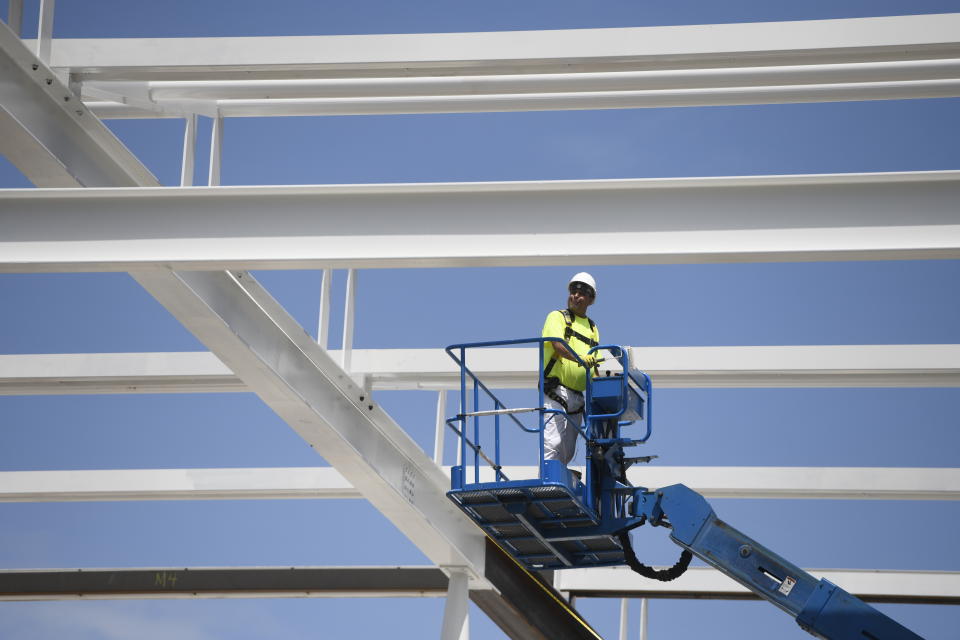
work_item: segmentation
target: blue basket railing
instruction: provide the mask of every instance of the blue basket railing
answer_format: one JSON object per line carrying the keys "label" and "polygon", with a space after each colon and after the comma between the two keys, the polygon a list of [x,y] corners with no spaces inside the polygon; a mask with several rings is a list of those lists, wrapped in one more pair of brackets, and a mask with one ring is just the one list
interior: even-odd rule
{"label": "blue basket railing", "polygon": [[[646,432],[643,438],[632,440],[638,444],[646,442],[652,434],[652,396],[651,391],[652,385],[649,375],[642,371],[632,369],[629,357],[629,352],[619,345],[599,345],[590,349],[588,353],[592,354],[601,351],[608,351],[620,364],[622,368],[621,383],[621,401],[619,411],[605,414],[586,414],[585,424],[589,425],[592,420],[606,420],[619,418],[626,412],[627,404],[623,399],[627,396],[630,381],[634,383],[636,391],[643,401],[645,409],[644,421],[646,425]],[[588,370],[585,397],[585,407],[591,407],[592,383],[592,371]],[[632,424],[634,420],[618,421],[620,427]]]}
{"label": "blue basket railing", "polygon": [[[460,409],[457,415],[445,421],[459,439],[459,459],[463,474],[462,481],[466,481],[467,467],[473,466],[473,483],[480,483],[481,460],[494,469],[494,482],[510,481],[502,469],[501,446],[501,417],[508,417],[522,432],[538,434],[539,462],[538,466],[542,475],[544,467],[544,428],[548,414],[565,414],[564,410],[547,408],[545,402],[543,371],[544,350],[547,342],[562,343],[587,371],[588,381],[584,405],[589,408],[592,373],[585,363],[562,338],[540,337],[521,339],[458,344],[447,347],[446,351],[460,368]],[[467,349],[512,346],[524,344],[538,344],[538,406],[529,408],[511,409],[490,390],[467,365]],[[626,397],[631,379],[646,404],[647,434],[637,443],[646,441],[651,434],[650,411],[650,379],[645,373],[637,372],[641,378],[631,372],[628,353],[619,345],[603,345],[591,349],[590,354],[603,349],[609,351],[623,368],[621,397]],[[481,443],[481,418],[494,417],[492,459]],[[608,414],[586,415],[586,420],[578,429],[578,436],[588,442],[590,436],[588,430],[592,420],[618,418],[624,414],[625,406],[619,412]],[[538,422],[536,427],[526,426],[516,415],[525,412],[538,412]],[[493,409],[480,410],[481,397],[492,402]],[[468,391],[472,386],[472,411],[468,411]],[[619,422],[619,427],[633,423],[629,420]],[[472,438],[469,426],[472,417]]]}

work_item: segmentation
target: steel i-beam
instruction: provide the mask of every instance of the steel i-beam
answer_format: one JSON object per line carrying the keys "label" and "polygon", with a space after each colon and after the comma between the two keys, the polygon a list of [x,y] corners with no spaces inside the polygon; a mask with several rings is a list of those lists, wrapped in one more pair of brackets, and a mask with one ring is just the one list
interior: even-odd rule
{"label": "steel i-beam", "polygon": [[37,58],[6,24],[0,23],[0,151],[28,178],[39,187],[114,186],[157,186],[159,182],[144,166],[81,102],[53,71]]}

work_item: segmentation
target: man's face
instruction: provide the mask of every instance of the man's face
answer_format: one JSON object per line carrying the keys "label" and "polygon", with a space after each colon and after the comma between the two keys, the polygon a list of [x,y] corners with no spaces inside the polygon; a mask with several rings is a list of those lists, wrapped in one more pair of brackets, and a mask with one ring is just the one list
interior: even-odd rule
{"label": "man's face", "polygon": [[569,289],[568,308],[579,316],[585,316],[587,308],[594,302],[595,296],[593,291],[588,285],[578,282],[570,283]]}

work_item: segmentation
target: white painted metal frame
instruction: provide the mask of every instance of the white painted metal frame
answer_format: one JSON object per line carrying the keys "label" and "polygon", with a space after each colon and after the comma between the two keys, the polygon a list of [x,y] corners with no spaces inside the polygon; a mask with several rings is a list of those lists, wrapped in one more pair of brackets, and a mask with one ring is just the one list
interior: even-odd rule
{"label": "white painted metal frame", "polygon": [[86,80],[282,79],[313,77],[354,77],[443,76],[740,67],[957,58],[960,14],[945,14],[781,22],[539,31],[239,38],[115,39],[72,39],[57,41],[51,65],[70,69]]}
{"label": "white painted metal frame", "polygon": [[330,304],[330,292],[332,285],[332,269],[323,269],[322,272],[318,324],[318,343],[322,348],[327,349],[329,344],[329,326]]}
{"label": "white painted metal frame", "polygon": [[[534,182],[405,184],[289,187],[236,187],[177,189],[77,189],[0,191],[0,222],[6,231],[0,245],[0,272],[131,270],[161,264],[184,270],[234,268],[433,267],[505,265],[623,264],[959,258],[960,254],[960,171],[898,173]],[[592,231],[584,234],[575,223],[583,210],[592,210]]]}
{"label": "white painted metal frame", "polygon": [[219,186],[221,182],[221,163],[222,149],[223,127],[223,117],[218,113],[212,120],[209,161],[208,182],[208,186]]}
{"label": "white painted metal frame", "polygon": [[23,0],[8,0],[8,8],[7,25],[18,38],[21,35],[23,22]]}
{"label": "white painted metal frame", "polygon": [[464,571],[457,570],[449,572],[449,582],[441,629],[440,640],[469,640],[469,631],[468,607],[469,601],[468,576]]}
{"label": "white painted metal frame", "polygon": [[45,64],[49,64],[53,37],[53,24],[55,12],[55,0],[40,0],[38,35],[36,51],[37,57]]}
{"label": "white painted metal frame", "polygon": [[[342,99],[463,96],[524,95],[561,95],[585,93],[640,92],[663,90],[691,90],[717,88],[736,88],[742,91],[759,87],[809,86],[814,91],[820,86],[952,80],[960,76],[960,60],[950,58],[939,60],[903,60],[812,65],[781,65],[725,68],[717,67],[690,69],[503,75],[465,75],[382,78],[339,77],[335,78],[268,80],[148,81],[144,88],[149,99],[156,102],[175,102],[189,100],[224,101],[277,100],[338,98]],[[89,87],[121,93],[130,86],[129,82],[111,82],[89,83]]]}
{"label": "white painted metal frame", "polygon": [[196,143],[197,117],[194,113],[185,117],[185,126],[182,158],[181,167],[181,175],[180,186],[192,186],[194,182],[194,175],[196,152]]}
{"label": "white painted metal frame", "polygon": [[81,104],[78,98],[49,67],[45,66],[5,24],[0,23],[0,138],[4,155],[36,185],[42,187],[113,186],[158,186],[157,180],[104,125]]}
{"label": "white painted metal frame", "polygon": [[[776,388],[805,387],[960,387],[960,345],[883,345],[668,347],[632,347],[633,361],[650,374],[657,388]],[[250,389],[210,352],[165,353],[33,354],[0,355],[0,395],[219,392],[244,392]],[[459,387],[459,373],[451,359],[441,349],[352,349],[351,368],[375,389],[450,389]],[[477,352],[470,363],[472,368],[493,388],[532,388],[536,386],[535,351],[525,349],[490,349]],[[330,350],[331,357],[340,362],[342,354]],[[438,426],[442,421],[444,409],[438,409]]]}
{"label": "white painted metal frame", "polygon": [[[363,392],[247,273],[205,272],[174,272],[164,268],[137,271],[130,274],[215,352],[234,372],[314,446],[321,446],[325,459],[345,470],[345,476],[437,565],[468,572],[474,588],[490,588],[484,577],[484,536],[444,497],[448,479],[396,424]],[[79,147],[70,159],[79,166],[101,158],[105,171],[94,176],[94,184],[118,185],[129,179],[140,186],[157,184],[151,175],[118,174],[125,162],[116,158],[96,134],[105,128],[79,131]],[[30,64],[30,56],[7,39],[2,41],[4,59]],[[30,79],[12,72],[6,82],[18,89],[32,86]],[[48,120],[55,125],[73,122],[61,112],[49,111]],[[33,95],[40,108],[57,102],[52,95]],[[215,152],[219,137],[215,126],[212,140]],[[20,133],[30,134],[30,125],[20,125]],[[3,26],[0,33],[11,33]]]}
{"label": "white painted metal frame", "polygon": [[[686,595],[710,598],[750,597],[749,590],[711,567],[690,567],[684,575],[674,581],[666,583],[643,579],[626,567],[572,569],[555,573],[555,586],[560,590],[578,596],[610,597],[625,594],[635,597],[668,598]],[[824,578],[869,601],[888,600],[897,597],[916,600],[941,598],[955,600],[960,598],[960,572],[932,571],[900,571],[808,569],[815,576]]]}
{"label": "white painted metal frame", "polygon": [[[224,99],[208,101],[224,117],[326,116],[537,111],[550,110],[622,109],[795,103],[960,97],[960,79],[944,79],[804,85],[729,87],[724,86],[687,89],[663,89],[628,91],[592,91],[559,93],[426,96],[397,96],[370,98],[316,98]],[[152,112],[133,109],[124,104],[92,101],[86,105],[101,118],[150,117]],[[159,100],[157,106],[189,110],[189,104],[178,100],[171,101]]]}
{"label": "white painted metal frame", "polygon": [[[344,499],[365,497],[340,472],[330,466],[299,468],[175,469],[43,471],[0,472],[0,502],[61,502],[155,500]],[[960,500],[960,468],[788,467],[674,467],[653,465],[649,467],[631,469],[627,477],[636,484],[656,488],[683,483],[708,498],[771,499],[927,500]],[[535,467],[506,466],[503,471],[511,478],[532,478],[538,475]],[[448,465],[443,471],[448,479],[451,470]]]}
{"label": "white painted metal frame", "polygon": [[[447,481],[423,453],[368,397],[246,274],[220,271],[237,266],[275,268],[361,266],[412,266],[415,254],[427,255],[416,266],[779,260],[960,258],[957,174],[943,173],[749,178],[628,184],[594,183],[317,188],[298,191],[215,190],[224,198],[186,189],[192,202],[161,224],[182,234],[166,244],[157,239],[157,213],[185,203],[148,190],[132,205],[110,190],[56,194],[6,192],[0,196],[0,219],[14,232],[0,248],[2,271],[133,270],[136,278],[237,373],[221,379],[227,387],[242,379],[311,443],[324,444],[324,456],[348,471],[350,480],[436,562],[452,573],[444,637],[455,638],[468,579],[483,587],[479,536],[442,497]],[[959,95],[956,64],[960,14],[762,25],[718,25],[705,40],[703,27],[674,27],[635,29],[552,33],[446,34],[289,39],[283,51],[262,39],[246,55],[271,45],[280,58],[254,71],[260,77],[330,76],[348,71],[381,75],[419,69],[425,76],[449,72],[462,60],[477,72],[515,75],[477,81],[472,89],[463,79],[373,83],[373,91],[393,92],[388,99],[298,96],[265,106],[256,97],[228,98],[215,105],[209,184],[218,186],[223,115],[263,115],[266,107],[288,114],[623,107]],[[0,128],[13,161],[40,186],[153,185],[157,182],[82,106],[61,108],[76,97],[0,28],[3,93]],[[439,231],[480,242],[474,253],[463,258],[428,252],[444,197],[483,211],[501,210],[515,222],[526,213],[534,230],[539,222],[524,203],[601,198],[624,209],[597,224],[601,231],[584,244],[593,245],[619,230],[637,205],[622,193],[639,189],[681,225],[669,228],[654,208],[641,214],[642,224],[627,230],[629,250],[621,254],[531,256],[520,248],[534,231],[490,238],[459,220]],[[868,470],[857,470],[859,487],[844,486],[844,470],[773,470],[775,479],[750,469],[765,497],[884,497],[944,499],[943,487],[956,500],[957,470],[903,470],[908,483],[887,487]],[[412,234],[389,228],[382,238],[359,231],[318,243],[323,236],[290,231],[306,223],[301,210],[289,209],[279,228],[290,235],[269,238],[280,251],[264,252],[252,217],[277,195],[343,201],[334,223],[376,214],[378,197],[405,202],[403,225],[415,227]],[[123,41],[109,51],[122,65],[60,65],[56,55],[80,55],[90,43],[57,41],[53,62],[84,79],[152,79],[157,62],[143,63],[159,49]],[[169,76],[199,78],[218,73],[251,73],[237,39],[230,43],[193,42],[171,53],[190,65],[168,65]],[[257,199],[237,235],[217,244],[183,221],[203,210],[235,206],[238,197]],[[729,205],[724,219],[706,219],[693,201],[667,195],[678,187],[716,206],[721,191],[733,202],[752,204],[744,216]],[[49,57],[53,0],[42,0],[39,58]],[[81,223],[111,227],[107,237],[81,237],[64,222],[79,209]],[[452,94],[441,99],[396,95],[417,85],[448,86]],[[716,64],[740,69],[656,72],[668,57],[674,65]],[[345,319],[343,365],[352,368],[352,293],[348,293],[349,324]],[[372,38],[394,38],[387,55],[375,60],[364,57]],[[213,88],[154,85],[135,89],[160,102],[162,93]],[[527,73],[564,68],[596,74],[583,77],[515,77]],[[933,576],[940,594],[958,591],[956,576]],[[923,373],[955,385],[956,364]],[[828,198],[802,210],[812,222],[787,223],[812,196]],[[719,483],[713,497],[730,497],[751,489]],[[199,113],[210,106],[173,103],[167,113]],[[745,59],[777,61],[777,69],[744,69]],[[644,88],[598,89],[604,83],[630,80]],[[152,495],[201,495],[195,490],[166,488]],[[836,201],[855,199],[855,207],[838,211],[829,198],[842,193]],[[212,271],[178,273],[155,267],[161,264]],[[571,571],[564,591],[585,591]],[[688,484],[701,469],[674,469]],[[499,58],[477,60],[478,50],[499,52]],[[226,66],[213,63],[217,55],[236,56]],[[117,56],[128,46],[140,47],[137,55]],[[249,92],[250,84],[215,89]],[[933,474],[935,487],[914,487]],[[844,574],[835,580],[849,586],[857,579]],[[916,215],[907,226],[899,218],[907,211]],[[58,132],[43,139],[33,136],[40,130]],[[33,121],[18,121],[34,106]],[[902,58],[875,65],[895,52]],[[305,89],[287,82],[284,92]],[[783,84],[788,77],[806,84]],[[562,82],[585,81],[572,88]]]}

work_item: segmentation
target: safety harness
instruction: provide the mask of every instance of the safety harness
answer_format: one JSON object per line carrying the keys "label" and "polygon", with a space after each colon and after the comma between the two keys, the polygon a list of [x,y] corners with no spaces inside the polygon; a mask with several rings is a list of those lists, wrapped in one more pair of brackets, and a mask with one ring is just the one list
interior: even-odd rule
{"label": "safety harness", "polygon": [[[559,359],[555,352],[545,367],[543,372],[544,386],[544,393],[553,400],[557,402],[567,410],[567,405],[564,399],[556,392],[556,388],[561,385],[558,377],[548,377],[550,373]],[[575,338],[586,344],[592,348],[598,346],[599,343],[591,337],[585,336],[574,329],[573,324],[573,314],[567,309],[559,310],[563,316],[566,326],[564,333],[564,340],[569,343],[571,338]],[[595,334],[595,324],[588,316],[587,319],[591,330],[591,334]],[[573,414],[583,412],[583,407],[582,407]]]}

